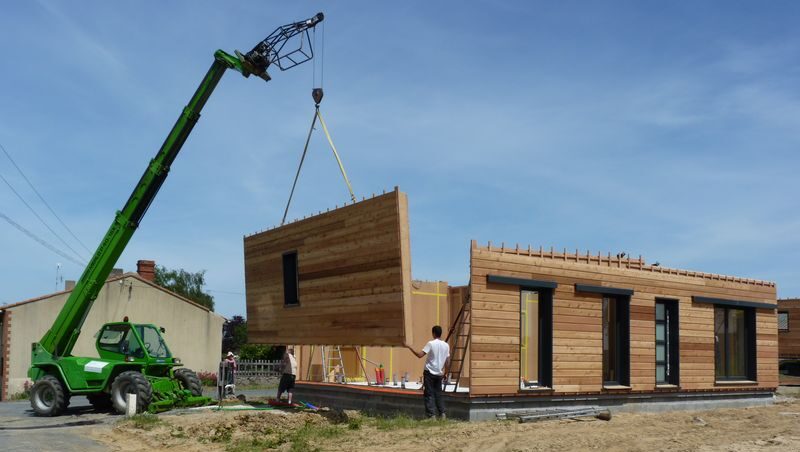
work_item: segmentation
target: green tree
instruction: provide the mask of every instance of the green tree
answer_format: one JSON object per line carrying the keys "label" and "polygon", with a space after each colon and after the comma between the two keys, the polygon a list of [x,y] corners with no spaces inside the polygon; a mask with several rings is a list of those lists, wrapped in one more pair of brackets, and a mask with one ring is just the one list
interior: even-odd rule
{"label": "green tree", "polygon": [[156,266],[154,282],[163,287],[214,311],[214,301],[213,296],[206,293],[202,290],[205,284],[205,270],[193,273],[180,269],[176,270],[167,268],[163,266]]}

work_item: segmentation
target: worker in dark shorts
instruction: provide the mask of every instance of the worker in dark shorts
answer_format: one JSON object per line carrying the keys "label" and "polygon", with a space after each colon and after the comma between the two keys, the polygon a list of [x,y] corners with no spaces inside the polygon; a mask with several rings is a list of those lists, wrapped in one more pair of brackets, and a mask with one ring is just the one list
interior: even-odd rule
{"label": "worker in dark shorts", "polygon": [[288,403],[292,404],[292,395],[295,384],[297,369],[297,362],[293,354],[294,350],[290,347],[288,347],[285,352],[282,361],[282,376],[278,388],[277,399],[279,402],[284,391],[288,393]]}
{"label": "worker in dark shorts", "polygon": [[437,325],[432,328],[433,340],[429,341],[420,353],[411,346],[405,345],[411,352],[419,358],[427,355],[423,377],[425,410],[427,416],[431,418],[437,415],[437,411],[441,419],[445,419],[445,408],[442,396],[442,381],[445,375],[445,369],[449,366],[450,350],[449,345],[444,341],[441,340],[442,330],[441,326]]}

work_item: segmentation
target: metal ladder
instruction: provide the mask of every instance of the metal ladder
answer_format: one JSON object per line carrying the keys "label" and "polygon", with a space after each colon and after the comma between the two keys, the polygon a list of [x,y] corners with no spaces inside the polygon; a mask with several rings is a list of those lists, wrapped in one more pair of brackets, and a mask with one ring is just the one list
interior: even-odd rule
{"label": "metal ladder", "polygon": [[452,392],[456,392],[460,381],[467,350],[470,340],[470,305],[468,299],[461,307],[455,320],[448,333],[446,341],[450,346],[451,350],[450,357],[450,365],[447,382],[452,384],[454,380],[454,387]]}
{"label": "metal ladder", "polygon": [[341,350],[341,346],[321,346],[322,367],[323,373],[323,381],[328,382],[328,376],[331,371],[335,371],[336,366],[338,365],[340,369],[342,377],[342,383],[346,383],[345,366]]}

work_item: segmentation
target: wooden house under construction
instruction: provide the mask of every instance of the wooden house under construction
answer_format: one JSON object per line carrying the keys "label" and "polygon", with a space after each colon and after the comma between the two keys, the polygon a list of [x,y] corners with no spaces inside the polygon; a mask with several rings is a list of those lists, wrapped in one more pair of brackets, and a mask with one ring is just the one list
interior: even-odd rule
{"label": "wooden house under construction", "polygon": [[[395,191],[244,238],[249,332],[251,342],[295,345],[300,366],[299,391],[311,401],[379,411],[422,410],[421,393],[414,385],[424,364],[401,346],[408,343],[420,348],[429,338],[430,327],[439,322],[451,335],[451,383],[447,388],[451,416],[485,420],[500,412],[569,405],[602,405],[620,408],[691,407],[695,403],[724,405],[769,403],[778,384],[778,342],[775,283],[770,282],[648,265],[641,258],[514,247],[471,244],[469,285],[452,287],[443,282],[415,282],[411,276],[406,194]],[[386,384],[374,386],[376,366],[385,368]],[[337,383],[333,368],[339,365],[350,384]],[[408,371],[408,384],[399,382]]]}

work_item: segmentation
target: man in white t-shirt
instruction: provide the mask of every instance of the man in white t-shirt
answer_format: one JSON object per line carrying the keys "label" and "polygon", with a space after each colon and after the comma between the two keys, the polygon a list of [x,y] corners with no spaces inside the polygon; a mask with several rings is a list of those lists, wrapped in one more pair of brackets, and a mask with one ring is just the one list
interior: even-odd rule
{"label": "man in white t-shirt", "polygon": [[423,376],[425,409],[427,417],[434,417],[438,414],[443,420],[445,417],[445,411],[444,402],[442,396],[442,380],[445,375],[445,369],[449,366],[450,348],[448,344],[440,339],[442,334],[442,330],[441,326],[437,325],[432,328],[433,340],[429,341],[424,347],[421,352],[416,351],[411,345],[405,345],[409,350],[419,358],[427,355]]}

